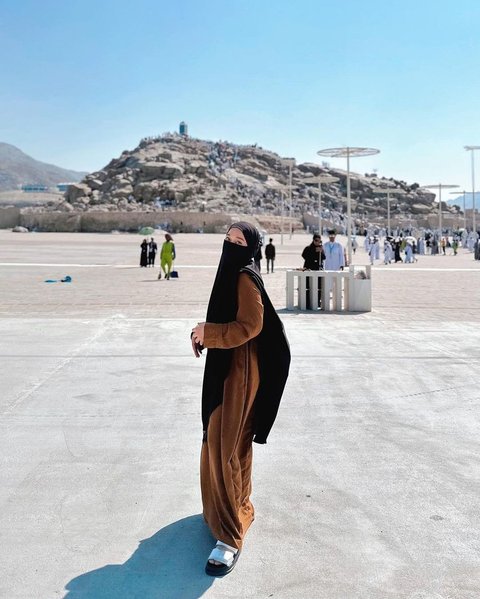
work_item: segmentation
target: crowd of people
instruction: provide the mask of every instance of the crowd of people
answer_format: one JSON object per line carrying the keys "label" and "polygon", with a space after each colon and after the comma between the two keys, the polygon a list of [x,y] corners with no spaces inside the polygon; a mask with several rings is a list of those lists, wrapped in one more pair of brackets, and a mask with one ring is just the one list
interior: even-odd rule
{"label": "crowd of people", "polygon": [[[406,264],[418,262],[418,257],[426,255],[457,255],[460,247],[474,253],[474,260],[480,260],[480,238],[467,231],[441,236],[431,231],[422,231],[422,234],[415,237],[411,230],[397,231],[395,235],[387,235],[387,231],[379,229],[373,232],[365,231],[365,237],[363,246],[371,265],[382,259],[381,252],[383,248],[383,265],[402,263]],[[302,255],[304,261],[303,270],[343,270],[347,263],[346,249],[336,239],[337,229],[328,229],[328,242],[323,244],[321,234],[314,233],[311,244],[304,248]],[[158,276],[160,280],[163,272],[165,279],[169,280],[173,269],[173,263],[176,257],[175,245],[172,236],[167,232],[160,251],[160,271]],[[254,257],[254,262],[258,272],[262,271],[262,260],[266,258],[266,274],[274,273],[276,250],[272,237],[264,248],[264,256],[262,252],[263,244],[261,240]],[[154,267],[158,247],[153,236],[149,241],[145,239],[141,242],[140,267]],[[357,235],[353,235],[351,239],[352,254],[355,254],[359,246]]]}
{"label": "crowd of people", "polygon": [[[417,262],[419,256],[430,255],[457,255],[460,247],[474,253],[474,258],[478,260],[475,250],[479,243],[474,234],[467,231],[456,232],[440,236],[434,231],[423,231],[420,235],[414,236],[411,231],[397,231],[397,235],[387,235],[384,230],[374,234],[365,235],[364,248],[372,264],[381,259],[380,252],[381,245],[383,245],[383,261],[385,265],[393,263],[412,263]],[[351,243],[357,243],[354,236]]]}

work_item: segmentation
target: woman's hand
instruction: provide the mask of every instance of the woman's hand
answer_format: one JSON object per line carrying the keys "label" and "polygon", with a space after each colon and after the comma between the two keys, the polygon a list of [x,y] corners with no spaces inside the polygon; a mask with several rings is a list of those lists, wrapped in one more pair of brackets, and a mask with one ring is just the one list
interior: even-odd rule
{"label": "woman's hand", "polygon": [[204,345],[204,332],[205,322],[201,322],[203,323],[198,323],[197,326],[192,329],[192,340],[199,344]]}
{"label": "woman's hand", "polygon": [[198,323],[196,327],[192,329],[191,338],[192,348],[195,356],[200,357],[204,344],[204,329],[205,323]]}
{"label": "woman's hand", "polygon": [[193,353],[194,353],[195,357],[199,358],[201,355],[201,346],[195,342],[193,338],[193,334],[192,333],[191,341]]}

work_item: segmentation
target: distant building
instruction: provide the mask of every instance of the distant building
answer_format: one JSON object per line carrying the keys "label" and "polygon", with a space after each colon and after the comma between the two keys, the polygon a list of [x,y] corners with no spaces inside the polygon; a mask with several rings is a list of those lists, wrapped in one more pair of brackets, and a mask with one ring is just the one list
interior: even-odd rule
{"label": "distant building", "polygon": [[72,182],[68,183],[60,183],[56,185],[57,190],[61,192],[65,192],[69,186],[73,184]]}
{"label": "distant building", "polygon": [[45,185],[39,184],[25,184],[20,187],[22,191],[31,193],[32,192],[47,192],[49,191],[49,187]]}
{"label": "distant building", "polygon": [[188,126],[186,122],[182,121],[179,126],[179,131],[180,135],[184,136],[188,136]]}

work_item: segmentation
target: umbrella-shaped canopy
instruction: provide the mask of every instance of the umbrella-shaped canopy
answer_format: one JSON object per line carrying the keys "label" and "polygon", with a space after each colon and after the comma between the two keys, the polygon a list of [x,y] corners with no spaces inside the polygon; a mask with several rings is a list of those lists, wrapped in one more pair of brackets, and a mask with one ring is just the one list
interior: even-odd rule
{"label": "umbrella-shaped canopy", "polygon": [[151,227],[143,227],[139,230],[139,234],[142,235],[146,236],[147,235],[151,235],[154,233],[154,229]]}

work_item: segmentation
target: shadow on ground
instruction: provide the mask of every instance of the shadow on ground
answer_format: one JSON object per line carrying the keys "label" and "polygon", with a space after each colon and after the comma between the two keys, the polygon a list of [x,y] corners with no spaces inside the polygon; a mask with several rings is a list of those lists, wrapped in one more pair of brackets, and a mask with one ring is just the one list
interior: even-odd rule
{"label": "shadow on ground", "polygon": [[65,598],[74,599],[199,599],[212,584],[214,579],[204,573],[205,564],[214,542],[200,514],[183,519],[166,526],[151,537],[141,541],[137,549],[125,563],[117,565],[108,565],[81,575],[71,580],[65,587],[67,591]]}

